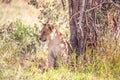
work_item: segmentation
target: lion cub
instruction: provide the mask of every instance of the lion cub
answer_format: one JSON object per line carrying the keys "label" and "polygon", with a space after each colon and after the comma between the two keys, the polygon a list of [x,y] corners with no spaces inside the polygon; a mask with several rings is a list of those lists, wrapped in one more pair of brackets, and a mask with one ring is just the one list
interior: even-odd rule
{"label": "lion cub", "polygon": [[63,64],[67,64],[69,57],[69,56],[71,52],[71,48],[67,41],[63,35],[63,34],[60,33],[53,25],[47,24],[43,24],[43,27],[41,31],[41,35],[40,35],[39,39],[44,42],[47,41],[48,41],[48,66],[49,68],[53,68],[57,67],[57,62],[60,57],[61,59]]}

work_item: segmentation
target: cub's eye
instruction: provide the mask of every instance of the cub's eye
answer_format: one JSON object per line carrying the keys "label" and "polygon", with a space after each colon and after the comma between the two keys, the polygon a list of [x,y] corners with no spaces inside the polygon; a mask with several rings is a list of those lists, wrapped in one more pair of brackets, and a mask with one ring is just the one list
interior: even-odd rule
{"label": "cub's eye", "polygon": [[44,34],[47,32],[43,31],[43,35]]}

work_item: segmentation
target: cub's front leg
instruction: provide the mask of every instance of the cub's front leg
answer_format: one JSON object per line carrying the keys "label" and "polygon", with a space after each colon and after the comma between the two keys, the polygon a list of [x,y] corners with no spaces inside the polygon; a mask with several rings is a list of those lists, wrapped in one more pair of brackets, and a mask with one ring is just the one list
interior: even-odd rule
{"label": "cub's front leg", "polygon": [[57,62],[56,58],[52,52],[50,51],[48,54],[48,60],[49,68],[56,68],[57,66]]}

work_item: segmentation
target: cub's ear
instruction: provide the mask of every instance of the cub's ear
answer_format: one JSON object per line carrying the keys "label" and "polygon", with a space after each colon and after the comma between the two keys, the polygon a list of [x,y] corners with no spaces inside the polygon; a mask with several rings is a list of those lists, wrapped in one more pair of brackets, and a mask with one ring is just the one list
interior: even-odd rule
{"label": "cub's ear", "polygon": [[52,31],[54,27],[51,25],[49,25],[50,32],[51,31]]}
{"label": "cub's ear", "polygon": [[45,22],[44,24],[43,22],[43,26],[46,26]]}

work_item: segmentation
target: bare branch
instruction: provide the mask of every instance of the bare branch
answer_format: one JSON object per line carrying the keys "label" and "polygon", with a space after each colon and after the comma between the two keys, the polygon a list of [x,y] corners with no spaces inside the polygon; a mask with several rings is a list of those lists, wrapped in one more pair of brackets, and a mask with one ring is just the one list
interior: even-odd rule
{"label": "bare branch", "polygon": [[62,6],[63,6],[63,10],[65,10],[65,5],[63,0],[61,0]]}
{"label": "bare branch", "polygon": [[80,17],[77,19],[79,19],[78,26],[79,24],[78,28],[78,32],[80,30],[81,31],[81,35],[84,36],[83,30],[82,27],[82,23],[83,15],[85,8],[84,10],[85,6],[85,0],[81,1],[82,6],[81,4],[80,8],[81,7],[80,13]]}

